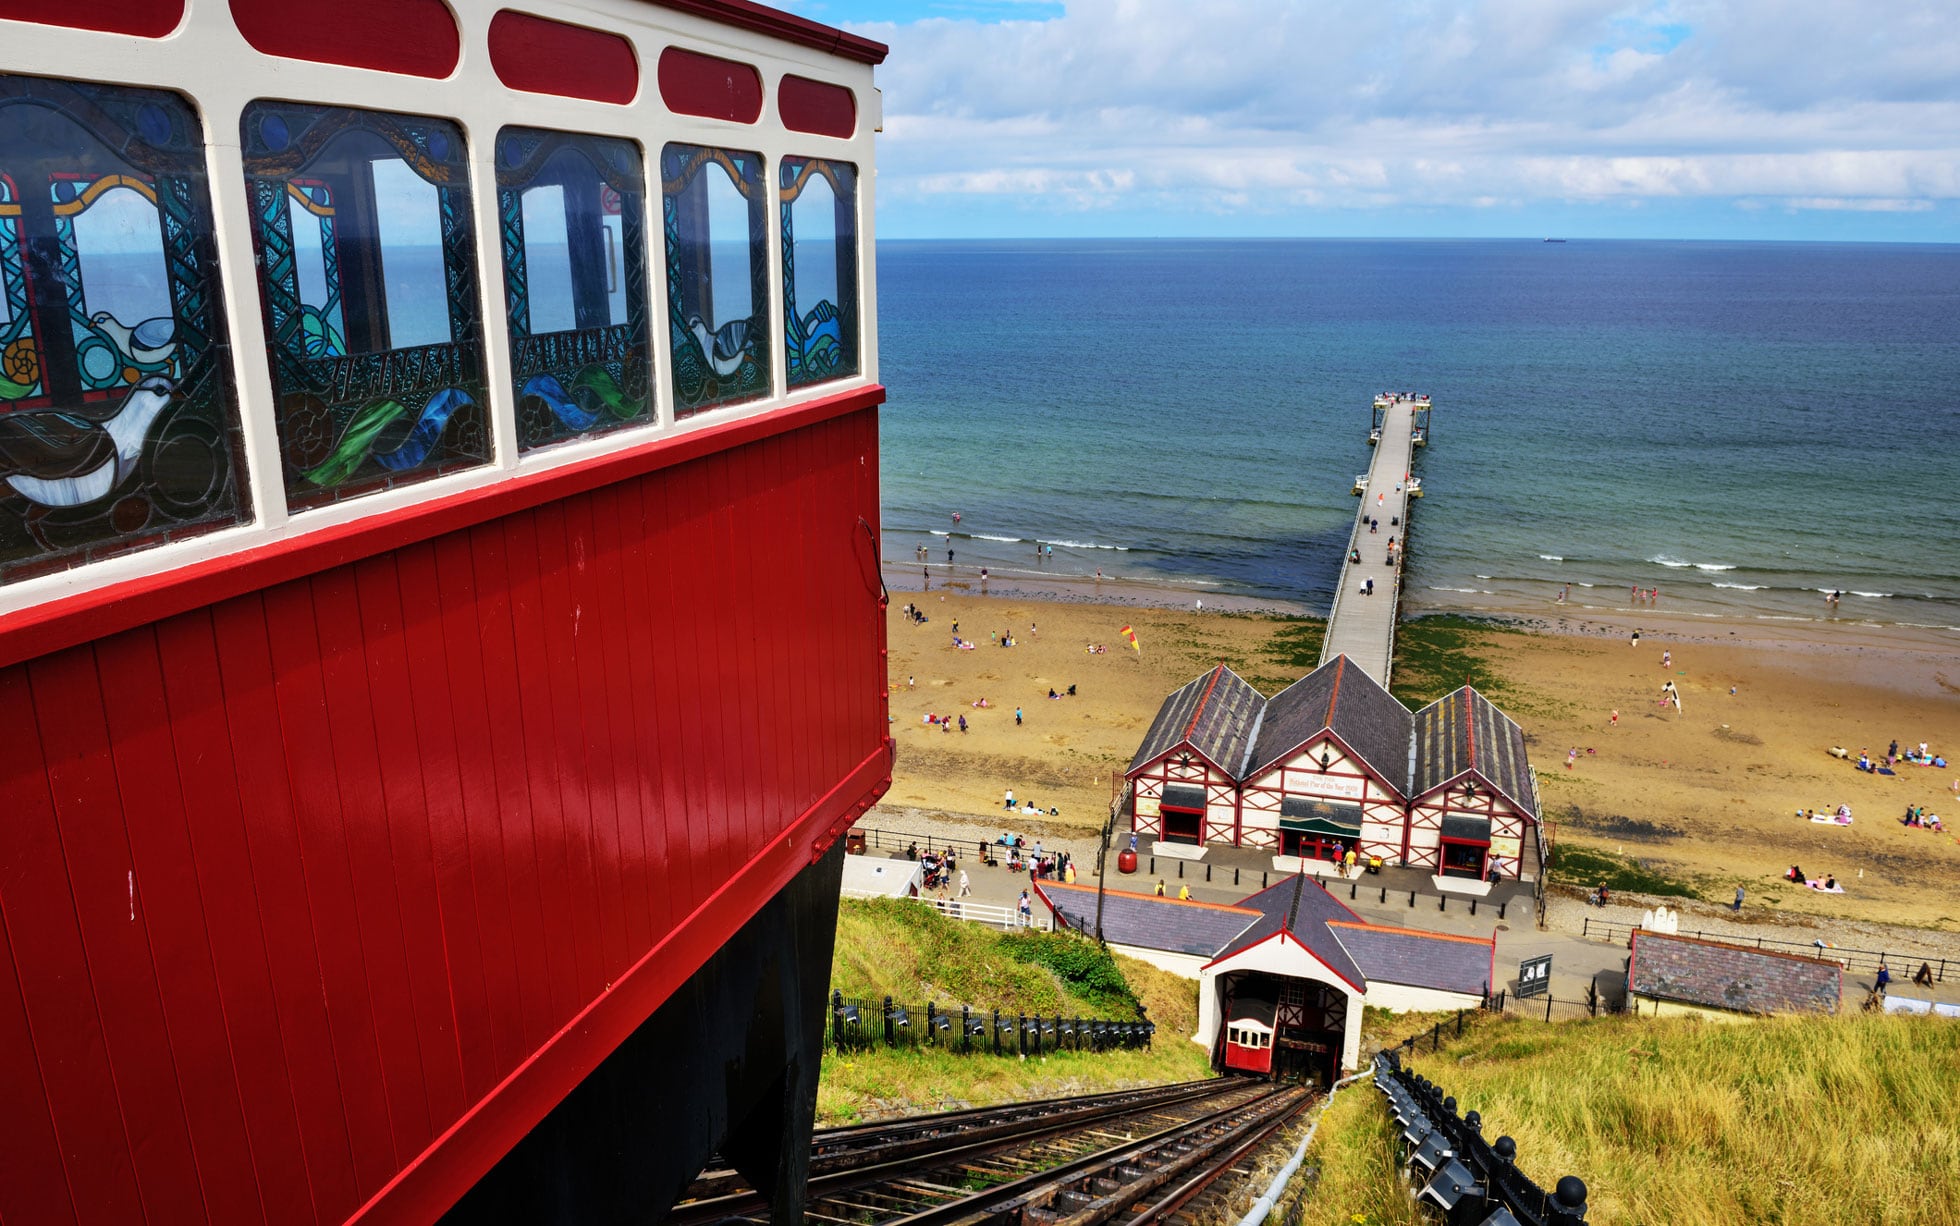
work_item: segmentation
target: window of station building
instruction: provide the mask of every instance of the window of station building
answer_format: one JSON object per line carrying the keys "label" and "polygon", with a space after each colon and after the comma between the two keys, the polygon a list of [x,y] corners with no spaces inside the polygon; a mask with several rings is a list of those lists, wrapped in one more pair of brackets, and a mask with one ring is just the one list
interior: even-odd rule
{"label": "window of station building", "polygon": [[855,166],[821,159],[785,158],[780,167],[780,206],[783,255],[784,317],[787,383],[791,388],[856,375],[859,370]]}
{"label": "window of station building", "polygon": [[626,140],[508,127],[497,136],[497,176],[506,304],[518,414],[518,446],[526,449],[648,421],[651,410],[643,168],[638,147]]}
{"label": "window of station building", "polygon": [[770,389],[770,346],[767,326],[768,282],[762,158],[758,154],[669,143],[662,151],[661,168],[670,332],[676,416],[767,395]]}
{"label": "window of station building", "polygon": [[0,74],[0,584],[237,523],[250,516],[199,122],[183,97],[162,91]]}
{"label": "window of station building", "polygon": [[459,127],[444,119],[260,100],[247,106],[240,124],[267,331],[284,480],[290,506],[303,509],[485,463],[491,457],[466,147]]}

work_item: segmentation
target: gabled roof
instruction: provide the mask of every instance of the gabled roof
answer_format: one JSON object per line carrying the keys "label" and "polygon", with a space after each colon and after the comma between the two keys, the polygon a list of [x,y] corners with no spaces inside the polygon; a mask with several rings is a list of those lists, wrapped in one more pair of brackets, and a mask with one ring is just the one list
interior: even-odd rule
{"label": "gabled roof", "polygon": [[1842,968],[1835,962],[1637,929],[1630,940],[1629,992],[1697,1005],[1752,1013],[1837,1012],[1842,996]]}
{"label": "gabled roof", "polygon": [[1537,817],[1523,729],[1475,690],[1466,686],[1429,704],[1415,713],[1415,759],[1411,795],[1417,798],[1466,774],[1472,774],[1517,807]]}
{"label": "gabled roof", "polygon": [[1254,945],[1285,929],[1314,955],[1359,988],[1366,989],[1366,976],[1326,927],[1330,921],[1365,923],[1360,916],[1334,898],[1318,880],[1298,872],[1242,900],[1238,906],[1259,911],[1259,920],[1237,937],[1232,948],[1219,952],[1219,959]]}
{"label": "gabled roof", "polygon": [[1376,775],[1405,796],[1409,790],[1408,759],[1413,717],[1404,705],[1345,655],[1339,655],[1270,699],[1242,777],[1249,778],[1325,732],[1330,731]]}
{"label": "gabled roof", "polygon": [[1236,776],[1254,725],[1266,702],[1262,695],[1228,667],[1222,664],[1172,693],[1160,709],[1128,769],[1133,772],[1184,743],[1228,774]]}
{"label": "gabled roof", "polygon": [[1363,923],[1331,921],[1326,925],[1369,980],[1478,995],[1489,990],[1493,970],[1494,942],[1490,940]]}
{"label": "gabled roof", "polygon": [[[1233,941],[1262,916],[1254,909],[1107,889],[1103,893],[1103,938],[1110,943],[1209,957]],[[1036,882],[1036,891],[1064,924],[1092,936],[1096,929],[1097,888],[1053,882]]]}

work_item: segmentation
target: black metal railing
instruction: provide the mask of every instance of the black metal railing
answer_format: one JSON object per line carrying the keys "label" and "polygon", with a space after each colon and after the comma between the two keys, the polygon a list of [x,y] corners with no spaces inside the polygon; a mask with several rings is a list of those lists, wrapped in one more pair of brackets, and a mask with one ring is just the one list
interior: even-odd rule
{"label": "black metal railing", "polygon": [[890,995],[879,999],[847,998],[834,989],[830,1001],[830,1042],[838,1051],[861,1050],[877,1047],[934,1048],[965,1054],[1039,1055],[1062,1051],[1096,1052],[1150,1048],[1156,1025],[1146,1020],[1121,1020],[1005,1012],[998,1009],[977,1010],[965,1005],[943,1009],[934,1001],[921,1006],[894,1002]]}
{"label": "black metal railing", "polygon": [[1405,1168],[1421,1202],[1440,1211],[1449,1226],[1508,1224],[1512,1226],[1576,1226],[1585,1220],[1587,1191],[1582,1179],[1569,1175],[1561,1177],[1549,1194],[1517,1169],[1517,1144],[1507,1135],[1487,1143],[1480,1114],[1472,1110],[1459,1117],[1457,1101],[1425,1078],[1405,1071],[1395,1051],[1384,1051],[1375,1058],[1374,1084],[1382,1091],[1399,1129]]}
{"label": "black metal railing", "polygon": [[[1875,972],[1881,963],[1888,967],[1895,983],[1908,980],[1922,963],[1929,969],[1935,982],[1944,982],[1945,970],[1952,969],[1960,975],[1960,958],[1929,957],[1890,951],[1854,949],[1825,944],[1818,941],[1804,942],[1703,931],[1681,931],[1669,934],[1838,962],[1850,970]],[[1623,945],[1640,926],[1587,918],[1582,921],[1582,936]]]}
{"label": "black metal railing", "polygon": [[1549,992],[1528,996],[1511,995],[1505,988],[1486,995],[1483,1007],[1488,1011],[1548,1022],[1560,1019],[1569,1019],[1627,1012],[1627,999],[1623,992],[1618,995],[1602,992],[1596,979],[1588,984],[1583,998],[1558,998]]}

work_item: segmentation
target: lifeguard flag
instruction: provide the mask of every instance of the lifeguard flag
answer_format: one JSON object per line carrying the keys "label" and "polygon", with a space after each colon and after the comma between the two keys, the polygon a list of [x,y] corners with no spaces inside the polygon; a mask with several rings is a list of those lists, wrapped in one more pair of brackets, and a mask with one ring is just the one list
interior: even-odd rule
{"label": "lifeguard flag", "polygon": [[1122,627],[1119,633],[1125,637],[1132,648],[1140,655],[1140,645],[1136,636],[1131,626],[1127,625]]}

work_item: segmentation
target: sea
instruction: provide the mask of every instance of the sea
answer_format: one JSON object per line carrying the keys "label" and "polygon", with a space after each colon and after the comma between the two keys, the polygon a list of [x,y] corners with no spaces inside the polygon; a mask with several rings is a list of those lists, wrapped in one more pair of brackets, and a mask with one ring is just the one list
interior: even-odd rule
{"label": "sea", "polygon": [[[1413,462],[1426,494],[1413,514],[1405,597],[1411,609],[1510,614],[1649,608],[1722,619],[1862,622],[1960,630],[1960,246],[1607,241],[1563,240],[884,241],[878,247],[885,556],[906,563],[923,543],[938,573],[952,548],[960,572],[1137,580],[1202,599],[1207,591],[1325,612],[1357,510],[1350,485],[1368,467],[1371,399],[1387,389],[1431,395],[1432,439]],[[1631,605],[1632,588],[1659,589],[1656,603]]]}

